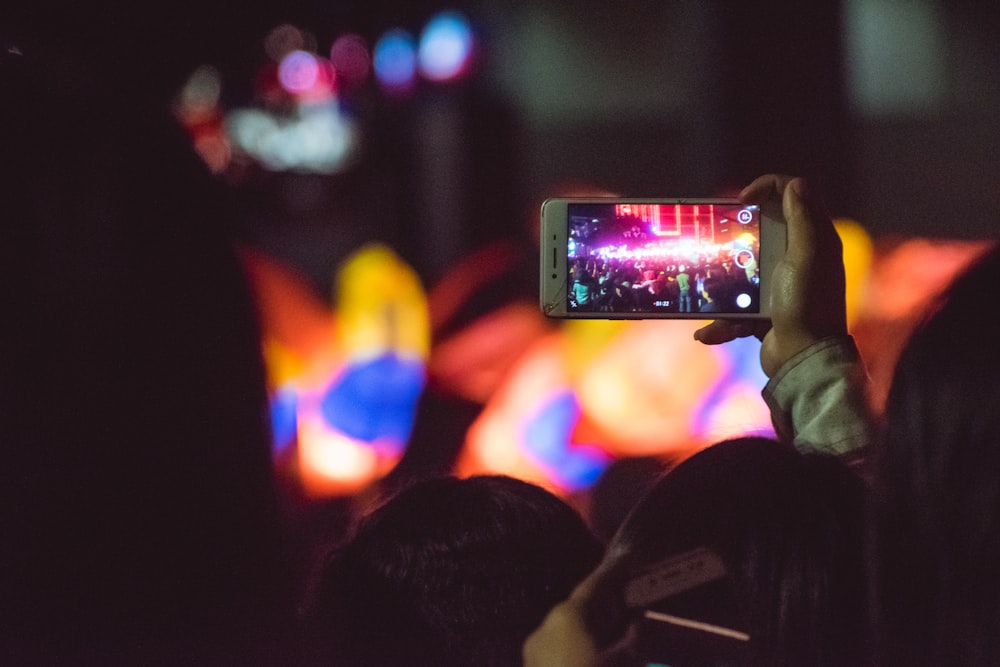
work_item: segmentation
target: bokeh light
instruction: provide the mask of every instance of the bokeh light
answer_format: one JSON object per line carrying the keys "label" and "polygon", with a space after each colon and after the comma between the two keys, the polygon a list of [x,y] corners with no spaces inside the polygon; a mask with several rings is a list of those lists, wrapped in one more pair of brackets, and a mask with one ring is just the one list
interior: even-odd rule
{"label": "bokeh light", "polygon": [[846,278],[846,311],[849,325],[856,321],[861,304],[865,298],[870,269],[873,259],[874,247],[872,239],[865,228],[856,221],[845,219],[836,219],[835,225],[842,244]]}
{"label": "bokeh light", "polygon": [[201,66],[194,71],[183,86],[175,101],[175,112],[185,125],[194,125],[203,123],[210,119],[217,113],[222,90],[222,81],[221,74],[217,68],[210,66]]}
{"label": "bokeh light", "polygon": [[237,149],[273,171],[293,171],[332,174],[342,171],[351,165],[360,147],[360,138],[355,122],[340,113],[335,98],[324,101],[299,104],[286,117],[279,117],[261,109],[242,109],[230,113],[226,120],[227,131]]}
{"label": "bokeh light", "polygon": [[266,36],[264,42],[264,51],[274,63],[279,63],[290,53],[296,51],[315,51],[314,38],[296,26],[286,23],[273,28]]}
{"label": "bokeh light", "polygon": [[376,43],[374,51],[374,67],[377,79],[384,89],[391,93],[402,93],[411,90],[415,84],[416,79],[417,59],[415,41],[412,35],[403,29],[393,29],[383,34]]}
{"label": "bokeh light", "polygon": [[223,173],[229,165],[232,155],[231,147],[223,129],[221,101],[222,91],[222,76],[220,71],[212,66],[205,65],[196,69],[183,85],[173,101],[173,113],[180,123],[188,132],[195,150],[213,173]]}
{"label": "bokeh light", "polygon": [[296,96],[301,103],[317,103],[333,100],[338,82],[335,69],[330,61],[307,52],[293,52],[284,59],[279,67],[278,76],[283,88],[290,93]]}
{"label": "bokeh light", "polygon": [[568,390],[553,392],[547,403],[538,406],[538,411],[526,417],[522,433],[525,452],[538,465],[543,469],[550,480],[563,491],[572,492],[587,488],[597,480],[613,459],[603,448],[591,443],[571,443],[571,436],[580,419],[581,409],[575,394]]}
{"label": "bokeh light", "polygon": [[339,270],[334,300],[337,306],[339,344],[347,355],[356,359],[372,359],[393,350],[404,357],[426,360],[430,347],[430,328],[426,295],[417,273],[387,245],[372,243],[359,248]]}
{"label": "bokeh light", "polygon": [[[433,349],[441,356],[432,359],[428,300],[416,273],[387,246],[375,244],[359,248],[338,270],[332,308],[311,294],[303,281],[266,258],[257,257],[250,274],[261,310],[271,391],[276,453],[297,453],[295,470],[309,494],[320,496],[356,492],[391,471],[405,452],[431,367],[436,380],[467,389],[459,394],[484,406],[467,431],[455,474],[503,473],[538,483],[564,496],[590,487],[614,460],[636,456],[680,460],[717,440],[749,434],[774,435],[769,413],[759,393],[768,380],[760,368],[760,341],[750,336],[719,346],[703,346],[692,340],[700,321],[656,321],[546,320],[533,303],[515,311],[517,327],[494,312]],[[928,299],[990,244],[919,239],[878,248],[858,222],[837,220],[846,266],[849,324],[878,388],[886,383],[895,348]],[[519,351],[494,370],[482,356],[501,356],[498,335],[522,340]]]}
{"label": "bokeh light", "polygon": [[313,54],[300,50],[296,50],[289,53],[281,59],[278,72],[279,81],[286,90],[292,93],[302,93],[314,87],[320,81],[320,66],[316,58]]}
{"label": "bokeh light", "polygon": [[395,462],[381,462],[376,451],[366,445],[328,426],[314,410],[300,411],[297,438],[299,465],[303,486],[308,493],[318,497],[350,494],[359,491],[389,470]]}
{"label": "bokeh light", "polygon": [[270,400],[270,414],[273,437],[273,451],[276,456],[281,456],[289,449],[294,442],[297,434],[297,419],[298,397],[293,385],[281,387],[271,393]]}
{"label": "bokeh light", "polygon": [[422,360],[387,351],[379,356],[350,364],[343,374],[335,380],[322,399],[321,410],[327,423],[345,435],[373,446],[384,448],[383,454],[399,457],[409,437],[415,418],[415,408],[425,381],[425,367]]}
{"label": "bokeh light", "polygon": [[461,76],[467,71],[473,52],[474,43],[472,30],[467,18],[456,12],[443,12],[430,19],[421,34],[419,48],[419,70],[424,77],[433,81],[447,81]]}
{"label": "bokeh light", "polygon": [[357,34],[349,33],[339,36],[332,44],[330,50],[330,60],[337,73],[338,78],[346,88],[353,88],[361,85],[369,76],[371,69],[371,56],[367,43],[364,38]]}
{"label": "bokeh light", "polygon": [[267,365],[275,458],[297,460],[296,470],[307,493],[314,496],[342,495],[356,491],[393,469],[405,451],[415,419],[418,402],[426,381],[426,366],[430,336],[426,297],[416,272],[388,247],[375,243],[358,249],[337,269],[332,310],[312,290],[303,276],[256,250],[242,254],[261,314],[264,359]]}

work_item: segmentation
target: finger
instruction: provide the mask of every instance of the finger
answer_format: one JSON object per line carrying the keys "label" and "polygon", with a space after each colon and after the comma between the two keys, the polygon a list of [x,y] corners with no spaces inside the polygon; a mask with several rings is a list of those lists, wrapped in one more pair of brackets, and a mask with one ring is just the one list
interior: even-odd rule
{"label": "finger", "polygon": [[788,184],[793,180],[793,176],[778,174],[768,174],[757,178],[741,191],[739,198],[743,203],[759,205],[762,214],[770,219],[781,222],[786,221],[783,212],[783,200]]}
{"label": "finger", "polygon": [[708,345],[716,345],[725,343],[738,338],[747,337],[752,335],[762,338],[770,326],[770,322],[762,321],[731,319],[733,320],[716,320],[695,331],[694,336],[695,340]]}
{"label": "finger", "polygon": [[725,343],[737,338],[729,321],[723,320],[715,320],[707,325],[698,329],[694,333],[695,340],[707,345],[716,345]]}
{"label": "finger", "polygon": [[632,573],[630,551],[622,545],[612,542],[599,566],[586,578],[587,582],[580,586],[571,594],[570,599],[580,611],[591,637],[599,647],[606,648],[619,641],[625,632],[634,614],[627,609],[622,591]]}
{"label": "finger", "polygon": [[744,188],[739,195],[739,199],[745,203],[763,204],[769,201],[781,201],[786,187],[793,177],[779,174],[768,174],[757,178]]}

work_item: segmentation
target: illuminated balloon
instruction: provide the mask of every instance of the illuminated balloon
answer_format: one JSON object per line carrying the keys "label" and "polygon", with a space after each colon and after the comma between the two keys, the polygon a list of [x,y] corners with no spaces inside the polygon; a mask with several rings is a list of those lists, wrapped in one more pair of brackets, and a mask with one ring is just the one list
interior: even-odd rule
{"label": "illuminated balloon", "polygon": [[576,396],[569,390],[552,395],[548,402],[539,406],[539,410],[526,418],[523,430],[523,444],[525,451],[548,475],[557,486],[569,492],[589,487],[599,478],[612,459],[608,453],[594,444],[571,444],[571,436],[580,418],[580,408]]}
{"label": "illuminated balloon", "polygon": [[308,435],[313,441],[299,462],[308,469],[314,492],[329,493],[337,489],[355,489],[365,479],[368,483],[391,469],[403,455],[411,432],[419,399],[426,380],[426,360],[430,344],[429,319],[425,294],[417,274],[389,248],[378,244],[370,244],[356,251],[343,265],[338,273],[334,298],[338,326],[335,344],[344,361],[313,400],[306,404],[310,411]]}
{"label": "illuminated balloon", "polygon": [[349,437],[374,445],[385,443],[385,454],[400,456],[412,429],[415,416],[415,408],[425,381],[425,367],[421,360],[399,356],[392,351],[372,359],[350,363],[341,376],[337,378],[322,399],[321,410],[328,424]]}
{"label": "illuminated balloon", "polygon": [[469,430],[460,465],[461,473],[503,473],[530,479],[564,495],[590,486],[611,461],[619,457],[652,455],[680,459],[719,439],[745,433],[772,434],[769,413],[759,394],[766,381],[759,364],[759,340],[748,338],[722,346],[705,346],[693,341],[693,331],[704,323],[693,321],[571,321],[527,350]]}
{"label": "illuminated balloon", "polygon": [[292,446],[296,438],[298,424],[297,420],[298,396],[293,386],[284,386],[270,393],[270,414],[273,437],[273,452],[275,456],[281,456]]}
{"label": "illuminated balloon", "polygon": [[257,300],[263,326],[263,352],[268,371],[275,456],[280,456],[294,445],[298,462],[297,471],[307,493],[318,496],[353,493],[390,471],[405,451],[426,377],[426,362],[430,339],[426,297],[416,273],[389,248],[373,243],[354,252],[337,271],[333,311],[317,296],[302,276],[266,255],[248,250],[244,254],[245,266]]}

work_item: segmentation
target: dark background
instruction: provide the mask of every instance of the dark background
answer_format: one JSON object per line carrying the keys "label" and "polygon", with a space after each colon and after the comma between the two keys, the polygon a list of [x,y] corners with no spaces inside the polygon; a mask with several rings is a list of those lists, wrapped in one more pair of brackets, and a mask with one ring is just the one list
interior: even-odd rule
{"label": "dark background", "polygon": [[[994,3],[867,0],[800,2],[773,0],[752,3],[565,0],[496,3],[383,0],[361,3],[300,0],[273,14],[314,33],[322,46],[343,31],[357,31],[373,42],[383,31],[400,26],[414,33],[438,10],[460,9],[473,21],[479,51],[472,76],[450,85],[424,83],[406,100],[389,100],[373,91],[364,109],[368,147],[363,161],[350,172],[331,177],[274,179],[276,210],[254,204],[247,236],[323,281],[340,258],[364,239],[389,240],[430,282],[465,252],[496,238],[531,232],[530,219],[542,198],[581,183],[632,196],[708,196],[739,188],[761,173],[782,172],[811,176],[826,196],[832,215],[858,220],[876,239],[922,236],[963,239],[994,237],[1000,227],[1000,207],[993,182],[1000,162],[998,12]],[[249,44],[234,50],[226,70],[233,100],[248,92],[255,60]],[[256,183],[251,192],[273,194]]]}
{"label": "dark background", "polygon": [[431,283],[457,258],[498,237],[532,238],[531,221],[542,198],[580,185],[636,196],[708,196],[739,188],[757,175],[774,171],[813,177],[835,216],[856,219],[876,238],[925,236],[970,239],[996,236],[1000,211],[993,183],[1000,159],[999,10],[996,3],[956,0],[681,1],[514,0],[499,3],[482,0],[293,0],[233,5],[216,0],[186,0],[141,6],[117,1],[69,7],[57,0],[37,0],[0,9],[0,35],[24,18],[38,37],[63,46],[65,80],[77,78],[75,57],[118,73],[124,106],[168,80],[177,83],[200,62],[218,66],[225,77],[225,103],[231,107],[252,104],[267,30],[287,21],[312,34],[320,54],[343,32],[360,33],[371,45],[390,28],[403,28],[416,35],[435,13],[454,8],[469,16],[479,44],[474,68],[467,78],[447,85],[423,81],[406,99],[388,99],[373,82],[351,109],[364,127],[365,153],[356,167],[333,176],[260,173],[235,190],[244,206],[243,238],[301,267],[326,292],[336,263],[367,239],[386,239]]}

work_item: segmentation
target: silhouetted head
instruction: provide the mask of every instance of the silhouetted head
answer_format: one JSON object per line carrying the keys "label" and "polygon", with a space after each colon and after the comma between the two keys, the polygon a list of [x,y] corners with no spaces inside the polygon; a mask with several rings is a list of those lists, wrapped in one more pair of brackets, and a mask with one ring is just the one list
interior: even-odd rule
{"label": "silhouetted head", "polygon": [[973,667],[998,664],[1000,656],[1000,396],[1000,321],[989,313],[996,304],[1000,277],[1000,252],[994,249],[958,278],[931,309],[927,318],[914,332],[898,359],[885,410],[885,434],[876,455],[876,524],[878,599],[882,664],[891,667],[899,665],[961,665]]}
{"label": "silhouetted head", "polygon": [[307,627],[314,664],[386,666],[403,664],[435,666],[520,665],[521,644],[553,605],[562,600],[598,561],[601,548],[580,517],[567,503],[541,487],[506,476],[479,476],[463,479],[448,477],[423,481],[407,488],[362,520],[355,533],[327,562],[314,592]]}
{"label": "silhouetted head", "polygon": [[[746,437],[721,442],[686,459],[667,473],[634,508],[608,546],[608,558],[620,558],[624,568],[632,573],[669,557],[705,547],[720,556],[728,573],[724,588],[713,587],[699,600],[697,590],[687,602],[709,618],[727,619],[751,636],[742,665],[824,666],[862,664],[867,646],[863,554],[863,484],[838,459],[802,454],[767,438]],[[691,655],[676,654],[665,659],[668,664],[699,664]]]}

